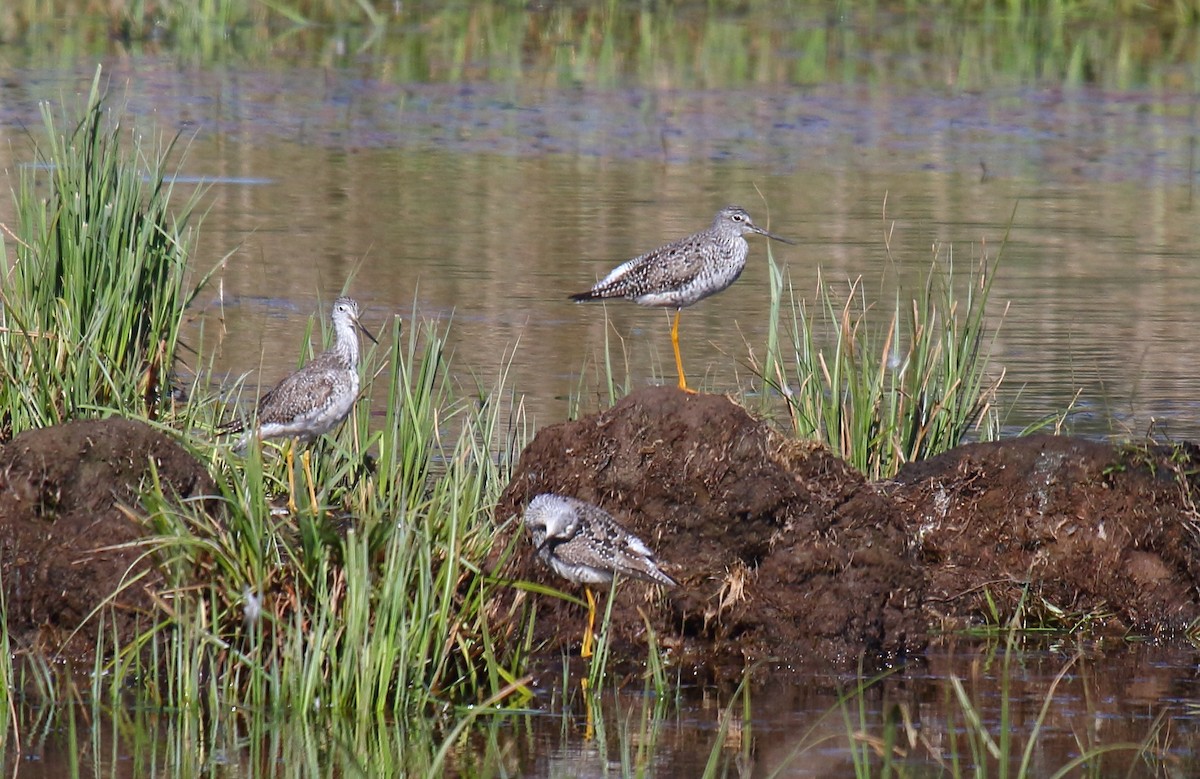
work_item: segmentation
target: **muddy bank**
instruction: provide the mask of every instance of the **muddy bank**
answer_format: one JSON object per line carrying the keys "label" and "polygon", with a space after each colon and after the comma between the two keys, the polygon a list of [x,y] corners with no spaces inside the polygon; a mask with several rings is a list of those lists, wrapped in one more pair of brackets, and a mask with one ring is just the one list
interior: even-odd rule
{"label": "muddy bank", "polygon": [[9,632],[17,650],[27,648],[51,656],[59,653],[78,659],[87,658],[95,646],[99,620],[92,611],[111,597],[105,619],[116,619],[104,627],[128,640],[151,605],[149,594],[160,581],[140,558],[143,548],[113,548],[143,537],[144,529],[121,511],[121,507],[137,507],[140,488],[148,481],[152,462],[165,488],[185,497],[214,493],[213,485],[203,466],[173,440],[138,421],[115,419],[75,422],[21,434],[0,449],[0,576],[3,582]]}
{"label": "muddy bank", "polygon": [[[1012,614],[1021,600],[1030,619],[1121,635],[1130,633],[1167,639],[1184,635],[1200,616],[1200,536],[1194,447],[1123,448],[1072,438],[1036,437],[968,446],[905,468],[894,480],[872,484],[822,448],[778,433],[726,398],[657,387],[637,392],[602,414],[544,428],[527,447],[497,509],[498,520],[513,516],[537,493],[553,491],[598,503],[658,552],[663,569],[681,583],[672,591],[633,581],[623,582],[613,609],[614,658],[643,659],[648,625],[677,664],[703,675],[737,674],[747,661],[855,663],[860,655],[884,661],[922,651],[934,632],[985,624]],[[150,606],[157,578],[138,561],[142,548],[116,548],[141,537],[144,529],[120,509],[135,506],[152,461],[165,485],[185,498],[215,491],[205,469],[175,442],[140,423],[117,419],[75,423],[25,434],[0,449],[0,566],[11,634],[18,647],[84,658],[95,645],[95,607],[111,597],[118,631],[126,641]],[[536,653],[556,665],[564,652],[577,653],[586,610],[576,602],[501,586],[492,603],[496,640],[519,633],[535,607]],[[497,539],[492,565],[501,576],[538,582],[578,596],[583,592],[541,566],[523,535],[502,566],[498,557],[520,525],[509,525]]]}
{"label": "muddy bank", "polygon": [[[906,468],[894,481],[872,484],[823,449],[780,435],[722,396],[686,395],[673,388],[652,388],[635,393],[601,415],[544,428],[528,446],[497,509],[498,520],[517,514],[533,495],[551,490],[600,504],[657,551],[663,568],[682,584],[669,592],[631,580],[619,589],[612,622],[620,656],[642,657],[647,623],[684,666],[740,667],[747,660],[855,662],[861,652],[884,661],[923,649],[932,630],[961,628],[995,619],[988,595],[1002,617],[1011,614],[1028,582],[1027,608],[1041,619],[1061,614],[1064,623],[1086,616],[1089,629],[1165,636],[1181,635],[1199,615],[1197,522],[1191,448],[1129,450],[1077,439],[1041,436],[968,446]],[[537,639],[547,658],[577,649],[585,613],[579,605],[536,595]],[[579,594],[578,588],[557,578],[533,558],[527,543],[502,572]],[[516,592],[496,603],[499,621],[521,614],[535,596]]]}
{"label": "muddy bank", "polygon": [[1033,619],[1065,627],[1095,628],[1108,632],[1168,637],[1183,634],[1200,615],[1197,587],[1200,578],[1200,515],[1197,511],[1197,450],[1192,444],[1169,447],[1120,447],[1068,437],[1036,436],[985,444],[968,445],[904,468],[892,484],[881,487],[905,517],[915,557],[925,575],[925,609],[932,627],[957,629],[989,618],[988,596],[1005,615],[1013,612],[1029,581],[1024,607]]}

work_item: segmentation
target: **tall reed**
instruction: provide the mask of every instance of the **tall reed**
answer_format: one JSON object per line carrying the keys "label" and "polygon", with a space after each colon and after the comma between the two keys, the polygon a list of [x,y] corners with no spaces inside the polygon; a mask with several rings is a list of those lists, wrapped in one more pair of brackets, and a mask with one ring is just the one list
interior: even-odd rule
{"label": "tall reed", "polygon": [[0,626],[4,626],[0,630],[0,716],[3,720],[0,724],[0,754],[8,754],[10,741],[15,735],[19,737],[15,730],[17,723],[13,721],[12,714],[16,711],[14,696],[14,674],[9,633],[7,629],[7,603],[2,574],[0,572]]}
{"label": "tall reed", "polygon": [[998,424],[994,402],[1003,374],[991,379],[986,361],[996,332],[989,328],[986,316],[992,277],[986,257],[980,259],[967,284],[958,284],[951,251],[937,254],[921,287],[909,296],[897,291],[890,317],[881,328],[869,315],[877,302],[869,300],[860,279],[852,282],[842,295],[819,279],[815,314],[788,286],[771,256],[772,314],[766,359],[758,369],[768,387],[782,397],[795,435],[825,442],[833,452],[873,479],[890,477],[905,463],[931,456],[956,446],[973,430],[984,440],[996,434]]}
{"label": "tall reed", "polygon": [[[489,403],[459,397],[451,388],[445,334],[429,323],[411,329],[406,340],[397,317],[382,368],[376,350],[369,351],[363,397],[347,425],[312,448],[314,505],[298,485],[298,514],[274,515],[268,486],[287,482],[278,472],[282,460],[267,447],[251,447],[245,459],[227,459],[224,449],[213,452],[221,492],[215,499],[178,506],[156,487],[146,498],[153,535],[144,545],[168,578],[157,625],[124,653],[125,665],[151,696],[176,707],[234,701],[268,710],[325,711],[363,722],[492,698],[520,696],[520,653],[498,648],[487,633],[490,579],[483,572],[495,528],[489,511],[507,479],[509,463],[494,454],[521,446],[527,433],[520,410],[506,407],[502,385],[488,393]],[[387,388],[382,427],[376,428],[373,410],[376,385]],[[150,646],[159,662],[143,661]]]}
{"label": "tall reed", "polygon": [[21,168],[16,195],[17,228],[0,247],[7,270],[0,292],[0,429],[6,437],[24,430],[109,411],[154,417],[167,397],[183,313],[207,278],[189,288],[187,263],[193,237],[187,223],[193,218],[199,192],[178,203],[167,164],[176,143],[152,146],[132,132],[132,149],[127,151],[121,123],[105,106],[98,69],[79,120],[65,133],[48,105],[41,107],[46,140],[37,151],[36,163]]}

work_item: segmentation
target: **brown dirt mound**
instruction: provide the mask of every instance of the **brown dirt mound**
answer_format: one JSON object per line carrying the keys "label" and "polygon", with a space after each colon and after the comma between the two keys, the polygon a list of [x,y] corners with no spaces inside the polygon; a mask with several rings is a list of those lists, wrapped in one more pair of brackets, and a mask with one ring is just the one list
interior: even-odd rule
{"label": "brown dirt mound", "polygon": [[[682,583],[671,591],[628,580],[619,588],[612,621],[619,657],[642,658],[646,623],[685,668],[740,668],[744,659],[852,661],[862,654],[882,660],[923,648],[931,631],[1006,618],[1021,600],[1032,619],[1070,622],[1087,613],[1086,627],[1154,635],[1178,635],[1200,618],[1200,515],[1196,511],[1191,447],[1124,449],[1079,439],[1039,436],[964,447],[903,469],[895,480],[872,485],[824,449],[780,435],[725,398],[656,387],[635,393],[600,415],[543,429],[527,447],[496,511],[499,521],[518,514],[538,492],[557,492],[599,504],[656,550],[664,569]],[[537,605],[536,640],[551,659],[578,646],[586,610],[574,603],[540,595],[509,593],[497,602],[498,623],[519,624],[524,607]],[[581,594],[534,559],[524,537],[500,574]]]}
{"label": "brown dirt mound", "polygon": [[[918,607],[923,579],[907,549],[903,522],[857,473],[822,449],[783,437],[722,396],[686,394],[674,388],[654,388],[635,393],[600,415],[543,429],[525,451],[496,512],[499,519],[519,514],[530,499],[541,492],[557,492],[599,504],[657,551],[663,568],[682,585],[658,597],[652,586],[627,580],[619,589],[612,622],[618,643],[641,642],[644,625],[641,610],[663,644],[685,665],[742,665],[746,659],[855,658],[864,648],[879,656],[897,655],[923,646],[925,630]],[[553,657],[579,641],[586,612],[574,604],[545,596],[538,599],[537,637]],[[578,592],[532,558],[524,544],[503,574]]]}
{"label": "brown dirt mound", "polygon": [[[551,490],[602,505],[657,551],[664,567],[681,585],[669,591],[634,581],[623,582],[613,608],[614,658],[643,659],[647,623],[678,665],[708,676],[740,671],[746,660],[853,662],[861,654],[884,660],[923,648],[931,630],[962,627],[1009,616],[1020,601],[1033,619],[1165,638],[1191,632],[1200,617],[1199,450],[1192,446],[1123,448],[1076,439],[1041,436],[966,446],[906,468],[892,481],[872,484],[823,449],[782,436],[725,398],[656,387],[633,394],[610,410],[587,419],[544,428],[527,448],[496,512],[500,520],[519,514],[533,495]],[[173,440],[138,422],[113,419],[75,423],[24,434],[0,449],[0,566],[10,633],[19,646],[85,658],[96,642],[94,609],[140,572],[139,549],[111,548],[139,538],[144,530],[119,509],[135,505],[153,460],[163,483],[182,497],[213,493],[206,470]],[[537,650],[554,659],[577,648],[586,612],[577,603],[502,587],[496,602],[496,627],[518,633],[529,608],[537,608]],[[497,560],[514,533],[522,534],[499,574],[580,593],[534,560],[522,526],[513,523],[496,546]],[[121,591],[114,603],[118,632],[127,639],[157,582],[149,577]]]}
{"label": "brown dirt mound", "polygon": [[[87,658],[95,646],[99,621],[92,611],[146,567],[136,561],[144,549],[111,549],[144,536],[144,528],[126,517],[119,507],[136,505],[153,463],[166,490],[184,497],[213,493],[214,487],[204,467],[175,441],[138,421],[115,419],[75,422],[22,434],[0,449],[0,563],[10,635],[18,647],[29,647],[48,655],[60,652],[74,658]],[[148,589],[158,581],[152,575],[119,592],[108,617],[115,617],[115,627],[122,639],[129,639],[139,614],[149,607]]]}
{"label": "brown dirt mound", "polygon": [[1005,618],[1013,612],[1029,584],[1023,607],[1037,619],[1068,626],[1084,617],[1103,630],[1167,636],[1185,632],[1200,615],[1196,589],[1200,579],[1200,515],[1196,511],[1195,447],[1115,448],[1111,445],[1067,437],[1035,436],[985,444],[968,445],[904,468],[888,491],[908,519],[910,536],[929,581],[926,602],[931,624],[952,629],[989,618],[989,597]]}

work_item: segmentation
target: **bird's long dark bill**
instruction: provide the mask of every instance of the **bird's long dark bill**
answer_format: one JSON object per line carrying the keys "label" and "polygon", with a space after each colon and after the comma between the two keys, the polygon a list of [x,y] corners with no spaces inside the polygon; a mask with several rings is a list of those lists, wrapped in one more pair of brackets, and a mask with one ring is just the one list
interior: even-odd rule
{"label": "bird's long dark bill", "polygon": [[378,341],[374,335],[364,326],[360,323],[356,321],[355,323],[358,328],[373,342],[378,345]]}
{"label": "bird's long dark bill", "polygon": [[757,227],[756,232],[768,238],[791,245],[795,245],[794,240],[787,239]]}

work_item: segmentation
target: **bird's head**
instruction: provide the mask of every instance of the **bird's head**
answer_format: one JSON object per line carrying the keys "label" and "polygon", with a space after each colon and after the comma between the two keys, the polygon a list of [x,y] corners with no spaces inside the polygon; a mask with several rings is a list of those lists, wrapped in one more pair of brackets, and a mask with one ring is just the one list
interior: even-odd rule
{"label": "bird's head", "polygon": [[547,493],[536,496],[530,503],[524,514],[523,521],[530,534],[537,553],[541,554],[549,544],[566,540],[574,534],[578,521],[574,508],[568,499],[558,495]]}
{"label": "bird's head", "polygon": [[760,234],[768,238],[789,244],[794,244],[793,241],[771,233],[755,225],[747,211],[739,206],[730,205],[723,208],[717,215],[714,226],[720,229],[732,229],[739,235],[750,233]]}

